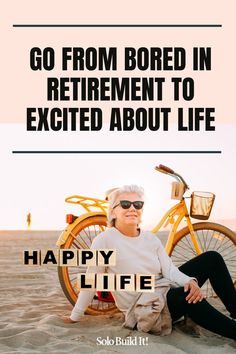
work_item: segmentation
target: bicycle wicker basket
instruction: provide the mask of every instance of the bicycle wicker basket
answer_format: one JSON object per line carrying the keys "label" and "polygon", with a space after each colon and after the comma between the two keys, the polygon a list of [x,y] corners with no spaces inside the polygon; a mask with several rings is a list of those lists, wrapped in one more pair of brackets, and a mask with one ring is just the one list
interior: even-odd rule
{"label": "bicycle wicker basket", "polygon": [[191,196],[190,216],[197,219],[203,220],[207,220],[209,217],[214,203],[215,197],[214,193],[208,192],[193,192]]}

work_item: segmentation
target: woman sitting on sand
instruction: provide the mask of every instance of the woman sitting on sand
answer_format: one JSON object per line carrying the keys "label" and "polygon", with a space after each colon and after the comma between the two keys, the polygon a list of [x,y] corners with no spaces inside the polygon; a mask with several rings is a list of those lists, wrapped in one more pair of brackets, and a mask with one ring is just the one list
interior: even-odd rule
{"label": "woman sitting on sand", "polygon": [[[108,196],[109,205],[108,218],[111,227],[97,236],[93,242],[91,248],[96,249],[116,249],[116,266],[106,266],[107,273],[128,274],[155,274],[156,278],[155,293],[143,294],[132,291],[118,291],[112,292],[116,305],[126,316],[125,325],[139,330],[161,334],[167,334],[171,332],[171,321],[175,321],[184,315],[188,315],[195,323],[211,331],[226,337],[236,340],[236,322],[218,311],[206,301],[200,288],[208,278],[214,290],[222,301],[232,318],[236,318],[236,291],[225,263],[221,255],[213,251],[205,252],[177,268],[168,256],[160,240],[150,232],[138,229],[143,211],[144,197],[143,189],[131,184],[115,190]],[[63,320],[67,323],[78,322],[95,295],[93,291],[81,291],[70,317]],[[88,273],[105,273],[104,267],[97,266],[88,268]]]}

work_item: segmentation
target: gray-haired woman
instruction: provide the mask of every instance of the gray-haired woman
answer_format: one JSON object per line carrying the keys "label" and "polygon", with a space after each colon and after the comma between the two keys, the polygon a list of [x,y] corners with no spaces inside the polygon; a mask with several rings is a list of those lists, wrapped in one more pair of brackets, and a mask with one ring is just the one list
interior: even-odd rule
{"label": "gray-haired woman", "polygon": [[[143,308],[146,299],[142,298],[142,294],[132,291],[112,291],[117,307],[126,315],[126,325],[130,327],[145,331],[150,331],[160,334],[167,334],[171,332],[171,322],[168,322],[168,315],[170,321],[174,321],[186,314],[195,322],[205,328],[223,336],[236,340],[236,321],[222,314],[209,304],[204,297],[200,287],[209,279],[215,291],[225,306],[232,318],[236,318],[236,292],[227,268],[221,255],[213,251],[206,252],[182,265],[179,269],[175,267],[158,238],[148,231],[139,230],[142,215],[144,202],[144,194],[143,189],[135,185],[131,185],[115,189],[108,196],[109,205],[108,218],[110,228],[98,235],[93,242],[91,248],[96,249],[117,249],[116,265],[106,267],[107,273],[126,274],[155,274],[157,281],[151,306]],[[65,318],[63,322],[70,323],[77,322],[84,313],[94,297],[94,292],[81,291],[69,318]],[[105,267],[95,266],[97,267],[89,267],[88,272],[93,273],[105,273]],[[150,312],[145,313],[148,307]]]}

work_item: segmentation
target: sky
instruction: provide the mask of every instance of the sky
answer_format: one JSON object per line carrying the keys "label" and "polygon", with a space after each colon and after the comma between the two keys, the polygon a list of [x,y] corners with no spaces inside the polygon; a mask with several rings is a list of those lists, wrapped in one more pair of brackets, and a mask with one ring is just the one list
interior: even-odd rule
{"label": "sky", "polygon": [[[0,202],[1,210],[0,229],[26,229],[26,216],[29,211],[32,215],[32,229],[63,229],[65,225],[65,214],[70,212],[76,215],[84,211],[77,206],[65,203],[65,198],[71,195],[82,195],[103,199],[107,189],[127,184],[136,184],[145,187],[146,200],[143,221],[143,227],[149,228],[153,227],[168,208],[176,202],[171,199],[171,177],[155,172],[154,167],[161,163],[170,167],[181,174],[190,186],[190,190],[210,191],[216,194],[215,204],[212,213],[212,220],[221,219],[236,220],[235,209],[236,191],[234,187],[236,172],[236,168],[231,159],[236,153],[236,146],[233,142],[236,132],[236,125],[232,124],[219,125],[215,132],[193,133],[176,133],[174,127],[168,133],[168,142],[166,133],[149,132],[115,133],[111,136],[111,132],[75,132],[68,140],[65,133],[52,133],[26,132],[24,124],[1,124],[1,163],[2,167],[0,192],[1,196]],[[28,155],[12,154],[12,150],[41,149],[47,150],[53,147],[65,150],[110,150],[138,150],[142,149],[151,150],[177,149],[194,150],[222,150],[222,154],[210,155],[141,154],[103,155]],[[187,197],[191,192],[186,192]]]}

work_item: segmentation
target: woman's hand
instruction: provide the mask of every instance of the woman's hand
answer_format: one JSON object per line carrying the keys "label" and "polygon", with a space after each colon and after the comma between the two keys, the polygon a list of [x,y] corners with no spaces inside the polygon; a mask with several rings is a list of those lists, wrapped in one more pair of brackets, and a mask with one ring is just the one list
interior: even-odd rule
{"label": "woman's hand", "polygon": [[186,299],[188,302],[189,303],[196,303],[203,300],[204,296],[202,292],[200,287],[198,286],[197,281],[196,281],[192,279],[187,283],[185,284],[184,289],[185,292],[189,291],[189,293],[186,298]]}
{"label": "woman's hand", "polygon": [[64,317],[62,318],[64,323],[68,324],[72,324],[77,322],[78,321],[74,321],[69,318],[71,317]]}

